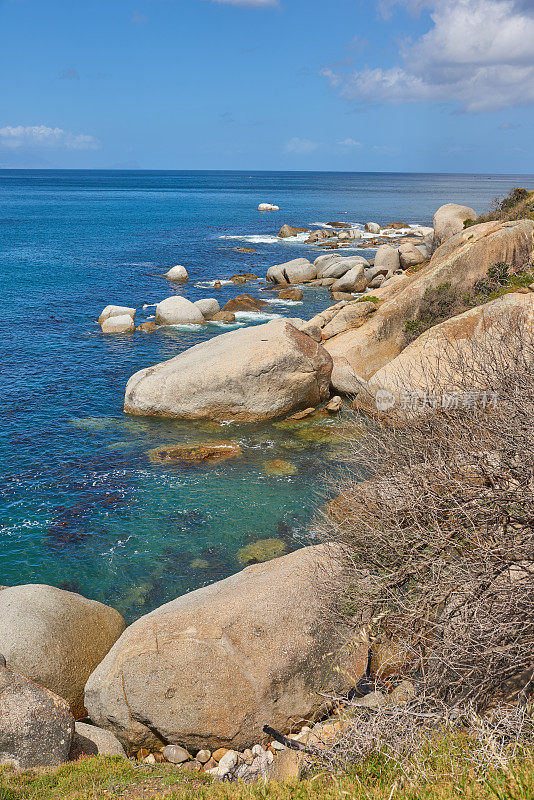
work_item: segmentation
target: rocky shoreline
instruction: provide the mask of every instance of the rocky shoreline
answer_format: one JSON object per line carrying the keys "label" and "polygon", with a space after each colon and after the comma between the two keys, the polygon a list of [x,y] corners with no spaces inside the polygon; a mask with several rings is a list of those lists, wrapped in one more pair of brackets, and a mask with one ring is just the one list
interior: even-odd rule
{"label": "rocky shoreline", "polygon": [[[253,780],[259,777],[286,777],[296,772],[307,753],[326,744],[343,723],[325,697],[344,695],[358,685],[361,678],[382,667],[376,650],[370,660],[365,600],[358,611],[357,636],[353,617],[344,629],[324,622],[322,614],[324,576],[339,568],[325,545],[316,545],[249,567],[231,577],[182,596],[135,621],[129,628],[116,610],[69,592],[38,584],[0,588],[0,761],[22,769],[56,765],[83,755],[107,754],[135,756],[149,764],[164,760],[223,779]],[[333,233],[323,238],[335,247],[312,262],[301,258],[270,267],[266,277],[280,292],[299,291],[300,284],[330,287],[334,304],[311,319],[281,319],[224,333],[133,375],[126,386],[124,408],[128,414],[222,421],[296,420],[323,409],[334,414],[347,396],[357,410],[381,414],[401,405],[407,385],[417,397],[427,396],[440,375],[440,357],[450,345],[458,351],[521,319],[534,330],[534,222],[530,220],[477,222],[473,209],[448,203],[436,212],[433,229],[404,234],[396,244],[380,243],[373,263],[360,256],[343,256],[335,249],[358,235],[341,223],[331,223]],[[157,305],[152,331],[160,324],[201,324],[234,311],[209,298],[192,303],[176,294]],[[104,333],[133,333],[136,308],[108,305],[98,319]],[[415,687],[392,684],[390,693],[360,691],[363,708],[404,701]],[[517,283],[481,298],[476,294],[496,264],[505,264]],[[396,236],[405,229],[368,224],[366,231],[376,237],[388,230]],[[441,315],[427,326],[428,306],[437,293]],[[187,270],[177,265],[166,278],[186,282]],[[261,299],[243,295],[232,303],[261,307]],[[294,236],[305,232],[285,225],[279,235]],[[465,297],[479,300],[464,310]],[[216,449],[205,457],[227,457]]]}

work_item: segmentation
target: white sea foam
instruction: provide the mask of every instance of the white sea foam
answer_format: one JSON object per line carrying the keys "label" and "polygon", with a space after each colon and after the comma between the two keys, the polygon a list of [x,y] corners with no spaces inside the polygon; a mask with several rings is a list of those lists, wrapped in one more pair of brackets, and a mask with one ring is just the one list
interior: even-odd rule
{"label": "white sea foam", "polygon": [[199,281],[193,285],[197,288],[202,288],[211,289],[217,282],[223,285],[232,285],[233,281],[225,279],[214,279],[209,281]]}
{"label": "white sea foam", "polygon": [[273,319],[281,318],[282,315],[276,313],[254,312],[240,311],[236,311],[235,314],[237,320],[242,321],[269,321]]}
{"label": "white sea foam", "polygon": [[234,240],[247,242],[253,244],[266,244],[277,243],[280,241],[278,237],[274,235],[248,235],[242,234],[244,235],[223,235],[218,238],[225,240]]}
{"label": "white sea foam", "polygon": [[157,303],[153,303],[151,304],[144,304],[142,307],[143,310],[145,310],[150,307],[156,307],[157,305]]}
{"label": "white sea foam", "polygon": [[286,299],[274,298],[265,299],[267,303],[280,305],[285,306],[289,306],[300,305],[304,304],[302,300],[297,301]]}
{"label": "white sea foam", "polygon": [[160,327],[166,327],[171,328],[177,330],[189,331],[193,331],[202,330],[204,326],[204,323],[198,324],[194,324],[188,323],[190,324],[170,324]]}

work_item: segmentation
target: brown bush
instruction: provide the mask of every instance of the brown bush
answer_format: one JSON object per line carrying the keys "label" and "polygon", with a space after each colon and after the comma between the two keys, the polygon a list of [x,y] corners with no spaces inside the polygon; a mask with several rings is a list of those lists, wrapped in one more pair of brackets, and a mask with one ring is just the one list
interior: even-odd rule
{"label": "brown bush", "polygon": [[338,498],[319,525],[323,538],[336,544],[333,550],[343,562],[343,579],[328,587],[329,613],[352,618],[360,629],[370,609],[371,641],[385,638],[407,656],[397,674],[413,678],[419,686],[419,701],[442,708],[469,705],[479,712],[503,700],[525,697],[533,683],[534,633],[534,335],[523,319],[513,329],[503,330],[461,354],[452,351],[442,358],[439,378],[449,394],[455,389],[464,400],[456,410],[432,410],[414,419],[400,414],[386,422],[355,417],[356,437],[346,432],[352,448],[342,476],[332,488]]}

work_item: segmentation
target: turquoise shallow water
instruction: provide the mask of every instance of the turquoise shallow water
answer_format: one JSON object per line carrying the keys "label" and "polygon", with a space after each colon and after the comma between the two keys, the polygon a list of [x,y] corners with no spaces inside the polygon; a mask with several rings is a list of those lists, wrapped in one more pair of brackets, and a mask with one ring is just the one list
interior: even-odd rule
{"label": "turquoise shallow water", "polygon": [[[42,582],[69,588],[117,607],[131,619],[178,595],[239,570],[239,550],[260,539],[280,538],[288,550],[303,543],[313,510],[322,499],[325,476],[338,464],[341,444],[321,429],[334,423],[326,418],[291,429],[278,425],[219,426],[130,418],[121,413],[126,380],[134,371],[172,356],[224,329],[213,325],[183,329],[161,329],[153,335],[103,336],[94,321],[107,302],[137,306],[137,323],[154,314],[151,305],[174,291],[161,276],[172,264],[183,263],[192,280],[178,291],[190,298],[217,296],[221,303],[244,290],[257,294],[261,285],[226,286],[216,293],[206,282],[247,270],[263,276],[269,265],[302,255],[317,256],[318,248],[277,242],[274,235],[283,222],[305,225],[333,220],[430,223],[433,211],[445,201],[463,202],[483,211],[494,196],[533,181],[527,176],[457,176],[285,173],[212,173],[0,171],[0,257],[2,292],[0,443],[3,478],[0,484],[0,583]],[[180,469],[152,464],[146,453],[160,444],[228,439],[241,443],[243,458],[211,467]],[[269,314],[309,317],[330,303],[325,290],[307,289],[303,304],[269,304]],[[275,458],[291,462],[292,474],[269,475],[264,463]],[[279,204],[280,213],[259,214],[256,207],[262,200]],[[236,253],[239,246],[252,247],[256,253]]]}

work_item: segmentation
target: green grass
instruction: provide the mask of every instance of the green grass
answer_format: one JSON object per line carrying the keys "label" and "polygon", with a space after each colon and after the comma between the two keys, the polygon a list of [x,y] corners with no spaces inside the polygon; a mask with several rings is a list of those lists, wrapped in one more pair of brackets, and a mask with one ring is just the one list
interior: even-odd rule
{"label": "green grass", "polygon": [[377,305],[381,302],[382,302],[381,299],[375,296],[369,295],[363,295],[356,300],[356,302],[371,302]]}
{"label": "green grass", "polygon": [[475,745],[463,734],[439,739],[401,767],[382,753],[372,753],[346,775],[330,775],[320,770],[300,781],[289,784],[216,784],[199,773],[184,773],[178,767],[137,765],[117,758],[94,758],[64,765],[58,769],[18,773],[8,768],[0,768],[0,800],[140,800],[144,798],[172,800],[456,800],[461,797],[470,800],[534,800],[534,750],[526,750],[504,769],[493,769],[485,774],[472,757]]}

